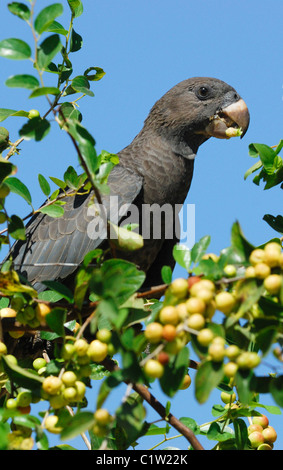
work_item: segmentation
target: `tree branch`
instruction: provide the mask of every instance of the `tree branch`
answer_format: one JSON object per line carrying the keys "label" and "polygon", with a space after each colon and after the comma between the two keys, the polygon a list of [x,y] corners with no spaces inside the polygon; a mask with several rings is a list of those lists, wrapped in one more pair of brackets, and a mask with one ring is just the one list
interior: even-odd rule
{"label": "tree branch", "polygon": [[[167,415],[165,407],[153,396],[145,386],[138,384],[133,384],[133,388],[153,409],[159,414],[161,418],[168,422],[186,438],[190,443],[195,450],[205,450],[201,444],[196,437],[192,430],[190,429],[182,423],[171,413]],[[102,363],[106,369],[112,372],[115,370],[119,370],[118,366],[111,360],[107,358]],[[129,383],[126,380],[125,383]]]}

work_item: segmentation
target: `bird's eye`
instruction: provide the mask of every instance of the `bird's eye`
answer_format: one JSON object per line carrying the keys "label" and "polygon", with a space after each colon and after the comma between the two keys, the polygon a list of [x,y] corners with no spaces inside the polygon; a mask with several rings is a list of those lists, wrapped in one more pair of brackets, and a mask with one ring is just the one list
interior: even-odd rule
{"label": "bird's eye", "polygon": [[208,98],[210,94],[210,89],[208,87],[204,86],[200,86],[197,90],[197,94],[198,98],[203,100]]}

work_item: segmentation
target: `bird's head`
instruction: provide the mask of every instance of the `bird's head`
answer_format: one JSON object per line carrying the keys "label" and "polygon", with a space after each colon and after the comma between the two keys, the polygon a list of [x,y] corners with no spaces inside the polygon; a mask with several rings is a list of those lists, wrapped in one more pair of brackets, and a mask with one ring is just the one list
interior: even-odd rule
{"label": "bird's head", "polygon": [[243,137],[248,128],[250,118],[247,106],[236,90],[232,87],[219,79],[203,77],[196,77],[182,81],[167,92],[153,107],[145,124],[149,123],[159,135],[171,142],[174,151],[188,158],[193,158],[200,144],[212,136],[221,139],[228,139],[235,136]]}

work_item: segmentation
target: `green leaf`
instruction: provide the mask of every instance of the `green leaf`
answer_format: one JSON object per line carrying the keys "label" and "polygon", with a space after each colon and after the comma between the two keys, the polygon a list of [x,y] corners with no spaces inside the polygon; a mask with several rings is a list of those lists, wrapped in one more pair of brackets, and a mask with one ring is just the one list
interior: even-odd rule
{"label": "green leaf", "polygon": [[104,262],[102,266],[101,271],[103,278],[103,295],[107,298],[114,297],[118,305],[122,305],[125,301],[139,289],[145,280],[145,273],[139,270],[134,264],[124,260],[116,259],[111,259]]}
{"label": "green leaf", "polygon": [[48,182],[43,175],[39,174],[38,175],[38,179],[40,187],[45,196],[47,196],[48,197],[51,191],[51,190],[50,186]]}
{"label": "green leaf", "polygon": [[189,359],[189,349],[185,346],[167,365],[164,373],[160,380],[160,384],[162,389],[164,393],[172,398],[179,389],[186,374],[188,369]]}
{"label": "green leaf", "polygon": [[65,335],[64,325],[66,321],[67,314],[67,310],[63,308],[58,307],[54,308],[53,308],[51,312],[47,315],[46,316],[46,321],[49,327],[58,335],[62,337]]}
{"label": "green leaf", "polygon": [[270,214],[265,214],[263,218],[273,229],[282,234],[283,232],[283,216],[279,215],[278,216],[274,216]]}
{"label": "green leaf", "polygon": [[8,148],[10,144],[9,143],[9,132],[6,128],[2,127],[0,127],[0,153],[7,149]]}
{"label": "green leaf", "polygon": [[88,80],[85,76],[81,75],[74,78],[71,83],[72,88],[77,92],[82,93],[89,96],[93,97],[95,95],[94,94],[90,89],[90,85]]}
{"label": "green leaf", "polygon": [[260,144],[254,143],[253,146],[256,150],[258,152],[259,156],[264,168],[267,173],[273,173],[274,169],[274,162],[276,155],[275,151],[270,147],[264,144]]}
{"label": "green leaf", "polygon": [[81,1],[82,0],[68,0],[68,3],[72,13],[73,18],[74,17],[79,17],[83,12],[83,5]]}
{"label": "green leaf", "polygon": [[251,309],[253,305],[257,303],[264,291],[264,288],[263,284],[259,286],[257,284],[256,279],[250,278],[245,279],[241,280],[237,283],[235,290],[235,294],[237,298],[241,299],[240,306],[236,314],[237,318],[242,317],[245,313]]}
{"label": "green leaf", "polygon": [[[89,67],[89,68],[85,70],[84,75],[89,81],[97,81],[103,78],[103,77],[106,73],[102,68],[98,67]],[[88,73],[94,70],[97,73],[93,74],[91,74],[91,75]]]}
{"label": "green leaf", "polygon": [[252,371],[248,370],[239,369],[236,374],[235,379],[235,383],[236,383],[239,401],[243,404],[249,404],[252,400],[254,393],[253,394],[252,384],[254,377],[254,375]]}
{"label": "green leaf", "polygon": [[58,205],[55,203],[48,206],[43,206],[43,207],[38,209],[38,211],[48,215],[51,217],[56,218],[58,218],[64,215],[64,208],[60,205]]}
{"label": "green leaf", "polygon": [[82,36],[77,33],[76,33],[74,29],[72,29],[71,39],[70,44],[70,52],[75,52],[79,51],[82,47],[83,41]]}
{"label": "green leaf", "polygon": [[9,450],[8,449],[9,444],[8,437],[10,433],[10,423],[6,422],[0,422],[0,449],[1,451],[5,450]]}
{"label": "green leaf", "polygon": [[10,177],[5,180],[5,182],[9,187],[12,192],[24,198],[29,205],[33,204],[32,203],[32,200],[31,195],[29,190],[24,183],[17,178],[15,177]]}
{"label": "green leaf", "polygon": [[164,265],[161,270],[161,274],[163,282],[166,284],[170,284],[172,281],[172,270],[170,266],[166,266]]}
{"label": "green leaf", "polygon": [[41,34],[48,29],[48,28],[53,22],[57,17],[63,14],[63,8],[62,4],[58,3],[57,3],[50,5],[40,11],[34,22],[34,27],[37,33]]}
{"label": "green leaf", "polygon": [[11,13],[26,21],[29,20],[30,16],[30,11],[28,7],[24,4],[19,2],[13,2],[9,4],[8,3],[8,8]]}
{"label": "green leaf", "polygon": [[149,425],[144,422],[145,414],[145,410],[140,398],[137,394],[132,394],[127,398],[116,412],[117,422],[116,428],[114,430],[114,434],[116,438],[116,443],[119,450],[126,449],[140,437],[146,433]]}
{"label": "green leaf", "polygon": [[4,121],[6,119],[11,116],[29,117],[29,112],[23,111],[24,110],[19,111],[13,110],[12,109],[0,108],[0,122]]}
{"label": "green leaf", "polygon": [[98,160],[94,146],[95,144],[95,140],[87,130],[78,122],[68,120],[67,122],[68,130],[72,137],[77,141],[82,158],[89,171],[94,182],[95,180],[95,175],[98,164]]}
{"label": "green leaf", "polygon": [[248,448],[248,433],[246,424],[244,420],[239,418],[233,421],[235,434],[236,445],[238,450],[243,450]]}
{"label": "green leaf", "polygon": [[21,74],[23,75],[15,75],[8,78],[5,83],[7,87],[24,88],[29,89],[33,89],[39,86],[39,82],[37,78],[31,75],[25,74]]}
{"label": "green leaf", "polygon": [[64,190],[66,187],[67,186],[65,182],[55,177],[50,177],[52,176],[48,177],[60,188]]}
{"label": "green leaf", "polygon": [[237,257],[239,262],[247,262],[251,252],[253,251],[254,247],[254,246],[247,241],[243,234],[239,223],[235,222],[232,227],[231,234],[231,243],[232,249]]}
{"label": "green leaf", "polygon": [[211,361],[207,361],[200,364],[196,374],[195,381],[195,395],[198,402],[202,404],[206,402],[214,388],[217,387],[222,380],[224,375],[223,368],[223,364]]}
{"label": "green leaf", "polygon": [[19,240],[24,240],[26,239],[25,228],[24,224],[21,218],[13,214],[10,218],[8,225],[8,232],[14,239]]}
{"label": "green leaf", "polygon": [[50,94],[55,96],[60,94],[60,92],[59,88],[55,87],[37,87],[39,88],[35,88],[33,91],[29,96],[29,98],[34,98],[42,96],[45,96]]}
{"label": "green leaf", "polygon": [[223,441],[229,440],[234,437],[234,434],[232,430],[226,426],[224,427],[215,422],[213,422],[210,426],[208,431],[206,435],[207,438],[211,440],[215,440],[221,442],[225,442]]}
{"label": "green leaf", "polygon": [[62,48],[62,45],[60,40],[60,36],[57,34],[53,34],[45,39],[40,45],[38,49],[37,56],[37,66],[42,70],[46,69],[48,66],[52,61],[52,60]]}
{"label": "green leaf", "polygon": [[187,247],[184,245],[180,244],[176,244],[173,249],[173,256],[176,262],[182,267],[189,271],[191,263],[191,250]]}
{"label": "green leaf", "polygon": [[31,119],[21,128],[19,132],[20,136],[25,138],[25,140],[35,139],[33,140],[38,141],[39,141],[43,139],[48,133],[50,129],[50,124],[48,120],[40,118],[41,117],[36,117]]}
{"label": "green leaf", "polygon": [[185,417],[181,417],[183,418],[180,418],[180,422],[184,424],[187,428],[191,429],[194,433],[195,434],[199,434],[200,432],[200,428],[199,426],[194,419]]}
{"label": "green leaf", "polygon": [[198,263],[206,252],[211,240],[211,237],[209,236],[204,236],[194,245],[191,251],[191,259],[193,263]]}
{"label": "green leaf", "polygon": [[44,379],[37,374],[23,368],[13,363],[7,358],[3,355],[2,359],[5,370],[9,377],[18,385],[25,388],[35,391],[41,388]]}
{"label": "green leaf", "polygon": [[1,41],[0,42],[0,56],[10,59],[16,60],[20,60],[29,59],[31,56],[31,49],[29,45],[25,42],[19,39],[15,38],[11,38],[9,39],[5,39]]}
{"label": "green leaf", "polygon": [[55,21],[54,21],[47,27],[46,32],[52,32],[57,34],[61,34],[62,35],[67,36],[68,32],[59,22]]}
{"label": "green leaf", "polygon": [[60,108],[60,113],[58,117],[59,117],[60,121],[62,121],[62,125],[64,125],[64,121],[61,115],[62,112],[66,121],[68,119],[76,121],[81,122],[82,118],[82,116],[80,112],[72,103],[66,102],[62,104]]}
{"label": "green leaf", "polygon": [[147,436],[164,435],[165,435],[167,431],[166,432],[166,427],[161,428],[155,425],[156,424],[151,424],[149,428],[145,434]]}
{"label": "green leaf", "polygon": [[262,162],[260,161],[258,161],[247,170],[244,175],[244,179],[246,180],[248,176],[249,176],[256,171],[262,167]]}
{"label": "green leaf", "polygon": [[24,426],[29,428],[32,429],[37,428],[35,427],[40,426],[41,422],[40,421],[37,417],[29,415],[22,415],[18,416],[15,416],[13,420],[15,424],[19,425],[20,426]]}
{"label": "green leaf", "polygon": [[50,288],[52,291],[57,293],[60,294],[60,298],[64,298],[70,303],[72,303],[74,299],[73,300],[73,295],[70,289],[64,285],[59,282],[55,281],[43,281],[43,284]]}
{"label": "green leaf", "polygon": [[64,175],[64,180],[66,184],[69,188],[78,189],[79,185],[79,178],[77,173],[73,167],[71,166],[69,166],[65,172]]}
{"label": "green leaf", "polygon": [[199,263],[192,271],[195,275],[203,275],[210,279],[215,280],[220,280],[223,274],[223,266],[218,264],[220,263],[210,258],[207,259],[201,259]]}
{"label": "green leaf", "polygon": [[[75,414],[70,420],[66,426],[65,425],[61,434],[61,439],[65,441],[72,439],[77,436],[92,428],[95,423],[94,416],[93,412],[85,411],[84,412],[80,411]],[[59,419],[58,425],[60,425],[60,421]]]}
{"label": "green leaf", "polygon": [[16,172],[16,167],[10,162],[6,160],[2,159],[2,157],[0,157],[0,184],[2,183],[5,178],[11,174]]}
{"label": "green leaf", "polygon": [[277,377],[271,382],[270,388],[270,392],[273,398],[277,404],[281,407],[283,407],[283,376],[281,375]]}

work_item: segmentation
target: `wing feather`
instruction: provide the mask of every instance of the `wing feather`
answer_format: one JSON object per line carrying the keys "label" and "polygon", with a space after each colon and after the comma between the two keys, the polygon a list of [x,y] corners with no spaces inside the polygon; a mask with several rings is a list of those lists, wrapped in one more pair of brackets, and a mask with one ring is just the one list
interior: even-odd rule
{"label": "wing feather", "polygon": [[[61,218],[52,218],[45,214],[39,213],[34,216],[27,225],[26,229],[27,241],[17,241],[8,256],[12,255],[16,269],[40,290],[40,282],[50,279],[57,280],[64,279],[73,273],[89,251],[99,247],[106,237],[106,229],[101,233],[99,238],[94,239],[90,238],[88,230],[89,224],[94,222],[94,216],[87,213],[93,196],[92,191],[87,195],[77,195],[73,197],[65,197],[64,214]],[[121,217],[119,211],[123,204],[132,204],[142,190],[143,180],[139,175],[124,167],[117,165],[113,169],[109,177],[108,183],[110,190],[110,194],[102,198],[104,206],[108,214],[119,221]],[[58,266],[57,263],[71,263],[75,266]],[[39,263],[50,263],[52,266],[34,266]],[[112,195],[118,196],[113,201]]]}

